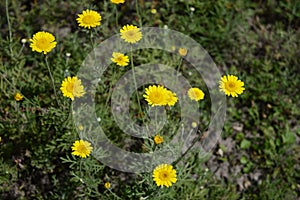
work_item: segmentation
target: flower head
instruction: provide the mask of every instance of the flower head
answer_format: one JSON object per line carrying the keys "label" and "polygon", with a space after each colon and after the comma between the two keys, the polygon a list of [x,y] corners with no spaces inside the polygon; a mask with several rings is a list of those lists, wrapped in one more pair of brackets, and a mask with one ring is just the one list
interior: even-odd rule
{"label": "flower head", "polygon": [[104,185],[105,188],[108,189],[112,186],[111,185],[109,182],[106,182]]}
{"label": "flower head", "polygon": [[152,14],[156,14],[157,12],[158,11],[154,8],[152,8],[151,11]]}
{"label": "flower head", "polygon": [[57,42],[55,42],[55,36],[50,33],[42,31],[43,32],[38,32],[35,34],[34,34],[32,39],[30,39],[30,46],[32,49],[32,51],[36,51],[40,53],[42,52],[45,54],[46,54],[52,50],[52,49],[56,47]]}
{"label": "flower head", "polygon": [[120,4],[125,2],[125,0],[110,0],[112,3],[116,4]]}
{"label": "flower head", "polygon": [[64,79],[61,85],[60,91],[61,90],[63,94],[63,96],[71,98],[73,101],[74,99],[74,97],[81,97],[85,94],[84,90],[84,86],[83,88],[80,78],[79,80],[76,76],[74,77],[68,77]]}
{"label": "flower head", "polygon": [[240,80],[238,80],[238,77],[233,75],[224,75],[221,79],[219,87],[221,92],[222,90],[227,96],[238,97],[239,94],[242,94],[245,89],[243,86],[244,86],[244,82],[243,82]]}
{"label": "flower head", "polygon": [[111,60],[115,63],[120,66],[127,66],[129,62],[129,60],[128,56],[125,56],[124,54],[117,52],[113,52]]}
{"label": "flower head", "polygon": [[162,141],[164,141],[162,136],[158,135],[155,135],[154,140],[155,144],[160,144],[164,142]]}
{"label": "flower head", "polygon": [[22,38],[21,41],[22,44],[24,44],[28,41],[27,40],[26,38]]}
{"label": "flower head", "polygon": [[162,106],[167,105],[169,96],[168,91],[167,89],[162,86],[159,86],[153,85],[146,88],[145,93],[143,96],[148,103],[149,105],[156,106]]}
{"label": "flower head", "polygon": [[185,48],[179,48],[178,53],[181,54],[179,55],[183,57],[187,55],[187,49]]}
{"label": "flower head", "polygon": [[167,93],[167,105],[170,106],[174,106],[178,100],[178,99],[175,93],[172,92],[168,90]]}
{"label": "flower head", "polygon": [[203,91],[198,88],[192,88],[188,90],[188,95],[191,100],[199,101],[200,100],[204,99],[205,94],[204,93]]}
{"label": "flower head", "polygon": [[90,29],[91,27],[93,28],[99,26],[102,19],[101,15],[97,12],[92,10],[86,9],[88,10],[83,11],[82,14],[78,14],[78,18],[76,19],[80,27],[82,27]]}
{"label": "flower head", "polygon": [[176,46],[172,45],[174,46],[171,46],[171,51],[173,51],[173,53],[176,49]]}
{"label": "flower head", "polygon": [[191,126],[194,128],[196,128],[198,126],[196,122],[192,122]]}
{"label": "flower head", "polygon": [[16,101],[20,101],[24,98],[22,94],[18,92],[16,94],[15,92],[14,98]]}
{"label": "flower head", "polygon": [[79,125],[78,128],[81,132],[84,128],[83,125]]}
{"label": "flower head", "polygon": [[121,38],[126,42],[131,43],[135,43],[142,39],[142,34],[140,30],[137,26],[131,25],[126,25],[121,29],[120,30]]}
{"label": "flower head", "polygon": [[153,85],[146,88],[145,94],[143,96],[148,103],[149,105],[156,106],[166,106],[166,105],[170,106],[174,106],[178,100],[176,94],[162,86],[160,86]]}
{"label": "flower head", "polygon": [[161,164],[154,169],[153,174],[153,179],[156,183],[157,186],[164,186],[168,187],[170,186],[177,181],[176,175],[176,171],[177,170],[173,169],[173,166],[168,164]]}
{"label": "flower head", "polygon": [[78,140],[74,142],[72,148],[73,152],[71,153],[76,156],[81,156],[79,157],[85,158],[90,155],[90,154],[93,149],[93,148],[89,142],[87,141],[82,140]]}

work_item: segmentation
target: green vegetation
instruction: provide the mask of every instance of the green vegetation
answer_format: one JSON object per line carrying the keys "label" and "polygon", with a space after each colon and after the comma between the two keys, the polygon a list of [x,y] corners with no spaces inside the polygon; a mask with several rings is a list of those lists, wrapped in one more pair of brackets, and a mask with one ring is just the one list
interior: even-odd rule
{"label": "green vegetation", "polygon": [[[162,1],[126,0],[126,4],[114,5],[109,0],[101,1],[15,0],[0,1],[0,11],[7,14],[0,17],[0,87],[1,91],[0,96],[0,199],[200,199],[295,199],[300,196],[300,108],[300,28],[300,2],[296,0],[239,1],[227,0],[166,0]],[[245,83],[245,91],[237,98],[227,97],[227,114],[221,140],[210,155],[204,158],[194,151],[176,164],[177,182],[168,188],[157,187],[150,173],[134,174],[117,171],[106,166],[92,156],[82,159],[71,154],[72,143],[79,139],[79,125],[73,123],[70,99],[63,96],[59,88],[65,77],[76,75],[83,61],[95,45],[117,33],[126,24],[133,24],[140,27],[156,27],[173,29],[189,36],[199,43],[211,56],[222,74],[235,74]],[[97,116],[108,138],[121,148],[138,153],[156,148],[153,140],[136,139],[125,134],[118,126],[111,115],[110,96],[113,85],[132,67],[119,67],[112,64],[98,83],[97,93],[95,97]],[[53,93],[52,83],[45,59],[45,55],[31,51],[29,39],[40,30],[51,32],[56,37],[57,45],[46,57],[53,76],[57,95]],[[138,50],[133,53],[134,65],[149,63],[162,63],[176,68],[181,62],[180,56],[169,54],[160,50]],[[198,103],[202,111],[201,122],[206,125],[209,121],[210,103],[208,91],[199,75],[190,69],[188,63],[183,61],[179,71],[196,86],[201,86],[206,95],[204,100]],[[92,9],[100,13],[102,17],[101,25],[91,31],[78,27],[76,18],[84,9]],[[163,130],[173,134],[177,130],[180,117],[179,106],[166,110],[171,121]],[[130,106],[132,117],[142,123],[145,113],[140,113],[135,93]],[[142,97],[144,91],[141,87],[138,92],[143,110],[148,106]],[[18,91],[25,98],[18,102],[13,98]],[[111,182],[110,190],[104,187],[105,182]],[[171,139],[161,133],[164,137],[164,145]]]}

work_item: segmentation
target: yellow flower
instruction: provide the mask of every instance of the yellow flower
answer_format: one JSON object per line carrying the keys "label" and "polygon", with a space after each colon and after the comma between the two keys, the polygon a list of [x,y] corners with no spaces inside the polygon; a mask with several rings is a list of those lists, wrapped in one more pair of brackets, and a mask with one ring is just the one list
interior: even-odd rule
{"label": "yellow flower", "polygon": [[35,34],[34,34],[32,39],[30,39],[30,46],[32,49],[32,51],[36,51],[40,53],[42,52],[45,54],[46,54],[52,50],[52,49],[56,47],[57,42],[55,42],[55,36],[50,33],[42,31],[43,32],[38,32]]}
{"label": "yellow flower", "polygon": [[181,54],[179,55],[183,57],[187,55],[187,49],[185,48],[179,48],[178,53]]}
{"label": "yellow flower", "polygon": [[84,128],[83,125],[79,125],[78,128],[81,132]]}
{"label": "yellow flower", "polygon": [[200,100],[204,99],[205,94],[204,93],[203,91],[198,88],[192,88],[188,90],[188,95],[191,100],[199,101]]}
{"label": "yellow flower", "polygon": [[79,79],[75,76],[76,77],[68,77],[64,79],[61,85],[60,91],[61,90],[63,94],[63,96],[71,98],[73,101],[74,99],[74,97],[81,97],[85,94],[84,89],[84,88],[81,83],[81,80]]}
{"label": "yellow flower", "polygon": [[168,164],[161,164],[154,169],[153,174],[153,179],[156,183],[157,186],[162,186],[170,187],[174,182],[175,184],[177,180],[176,176],[176,171],[177,170],[173,169],[173,166]]}
{"label": "yellow flower", "polygon": [[125,56],[124,54],[117,52],[113,52],[111,60],[115,63],[120,66],[127,66],[129,61],[129,60],[128,56]]}
{"label": "yellow flower", "polygon": [[192,122],[192,124],[191,124],[193,128],[196,128],[198,126],[196,122]]}
{"label": "yellow flower", "polygon": [[101,15],[97,12],[92,10],[86,9],[88,10],[83,11],[82,14],[78,14],[78,18],[76,19],[79,24],[80,27],[82,27],[90,29],[91,27],[93,28],[99,26],[100,26],[101,19],[102,19]]}
{"label": "yellow flower", "polygon": [[110,0],[112,3],[117,4],[124,3],[126,1],[124,0]]}
{"label": "yellow flower", "polygon": [[135,43],[142,39],[142,33],[141,33],[139,28],[137,26],[131,25],[126,25],[121,29],[120,30],[121,38],[126,42],[131,43]]}
{"label": "yellow flower", "polygon": [[112,186],[111,185],[109,182],[106,182],[104,185],[105,188],[108,189]]}
{"label": "yellow flower", "polygon": [[150,87],[146,88],[145,93],[143,96],[148,103],[149,105],[156,106],[162,106],[167,105],[169,96],[168,94],[168,90],[162,86],[158,86],[152,85],[154,86],[148,86]]}
{"label": "yellow flower", "polygon": [[168,95],[167,100],[167,105],[170,106],[174,106],[178,100],[178,99],[175,93],[172,92],[168,90],[167,93],[167,97]]}
{"label": "yellow flower", "polygon": [[156,144],[160,144],[164,142],[162,141],[164,141],[162,136],[158,135],[157,134],[154,138],[155,145]]}
{"label": "yellow flower", "polygon": [[152,10],[151,8],[151,13],[154,14],[158,13],[157,12],[157,11],[154,7]]}
{"label": "yellow flower", "polygon": [[89,142],[82,140],[78,140],[74,142],[72,148],[73,152],[71,153],[76,156],[81,156],[79,157],[85,158],[90,155],[90,154],[93,149],[93,148]]}
{"label": "yellow flower", "polygon": [[14,99],[17,101],[20,101],[24,98],[22,94],[18,92],[14,95]]}
{"label": "yellow flower", "polygon": [[245,89],[243,86],[244,86],[244,82],[243,82],[240,80],[238,80],[238,77],[233,75],[224,75],[219,83],[220,85],[219,84],[220,91],[223,91],[227,96],[238,97],[239,94],[242,94]]}

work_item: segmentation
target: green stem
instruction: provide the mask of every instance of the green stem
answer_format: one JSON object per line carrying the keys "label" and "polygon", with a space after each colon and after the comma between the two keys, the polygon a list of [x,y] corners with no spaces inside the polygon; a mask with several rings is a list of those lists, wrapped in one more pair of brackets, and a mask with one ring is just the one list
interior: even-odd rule
{"label": "green stem", "polygon": [[93,32],[94,31],[90,30],[90,43],[91,41],[92,51],[94,47],[93,35]]}
{"label": "green stem", "polygon": [[[106,102],[106,107],[108,107],[108,103],[112,92],[113,83],[114,85],[113,81],[112,82],[111,80],[110,85],[108,96]],[[113,73],[112,80],[114,80],[115,80],[116,76],[116,71],[118,71],[113,69]]]}
{"label": "green stem", "polygon": [[115,11],[116,9],[115,13],[116,11],[116,15],[115,18],[116,16],[115,23],[116,23],[116,27],[118,27],[118,12],[117,5],[115,5]]}
{"label": "green stem", "polygon": [[142,111],[140,102],[138,92],[137,84],[136,79],[134,66],[133,61],[133,52],[132,52],[133,50],[131,45],[131,64],[133,77],[135,86],[137,101],[138,101],[139,109],[140,114],[142,114]]}
{"label": "green stem", "polygon": [[80,161],[80,179],[83,175],[82,174],[82,158]]}
{"label": "green stem", "polygon": [[45,62],[48,69],[49,74],[51,79],[52,85],[54,92],[57,103],[58,103],[58,100],[56,99],[58,99],[56,91],[55,86],[54,80],[51,72],[50,67],[48,63],[48,58],[46,54],[45,58]]}
{"label": "green stem", "polygon": [[177,73],[179,73],[182,63],[183,58],[181,56],[179,64],[177,68]]}
{"label": "green stem", "polygon": [[25,46],[23,43],[22,46],[18,54],[18,56],[19,58]]}
{"label": "green stem", "polygon": [[122,200],[122,198],[118,196],[118,195],[111,191],[111,189],[108,189],[111,194],[118,199],[121,199]]}
{"label": "green stem", "polygon": [[[192,143],[188,148],[177,160],[172,163],[174,165],[175,165],[187,154],[198,141],[201,141],[201,139],[203,136],[203,134],[199,134],[198,137],[195,138]],[[215,118],[217,115],[217,114],[224,105],[222,103],[219,108],[215,115],[211,121],[211,122],[215,120]],[[204,130],[203,133],[207,130],[208,130],[209,126],[209,124],[202,130]],[[193,131],[192,129],[191,131]]]}
{"label": "green stem", "polygon": [[[3,75],[1,71],[0,73],[2,77],[14,90],[15,91],[19,91],[15,86],[15,85],[10,82],[5,76],[4,73]],[[23,96],[25,100],[26,98],[26,102],[27,100],[32,106],[36,106],[36,104],[35,104],[29,99],[24,96]]]}
{"label": "green stem", "polygon": [[177,67],[176,72],[177,72],[176,75],[176,79],[174,80],[173,78],[172,85],[174,85],[174,81],[176,85],[177,84],[178,74],[179,74],[183,59],[181,56],[179,64]]}
{"label": "green stem", "polygon": [[197,142],[199,141],[202,136],[203,135],[199,135],[198,137],[194,139],[192,143],[188,148],[177,160],[172,163],[174,166],[185,156],[196,143]]}
{"label": "green stem", "polygon": [[68,69],[69,57],[70,56],[67,56],[65,64],[66,69]]}
{"label": "green stem", "polygon": [[142,21],[141,16],[139,11],[138,0],[135,1],[136,6],[136,10],[139,20],[139,26],[142,27]]}
{"label": "green stem", "polygon": [[13,56],[12,43],[12,32],[10,20],[9,15],[8,4],[8,0],[6,0],[6,7],[5,5],[6,9],[6,14],[8,26],[9,34],[9,46],[10,52],[12,57],[15,57]]}

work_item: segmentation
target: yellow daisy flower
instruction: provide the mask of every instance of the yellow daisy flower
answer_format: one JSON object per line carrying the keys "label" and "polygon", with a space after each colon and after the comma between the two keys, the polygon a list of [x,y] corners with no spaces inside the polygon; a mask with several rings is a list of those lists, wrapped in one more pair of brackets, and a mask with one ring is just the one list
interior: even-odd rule
{"label": "yellow daisy flower", "polygon": [[148,103],[149,105],[156,106],[162,106],[167,105],[169,97],[168,92],[168,90],[162,86],[157,86],[153,85],[146,88],[145,93],[143,96]]}
{"label": "yellow daisy flower", "polygon": [[57,42],[55,42],[55,36],[50,33],[42,31],[43,32],[38,32],[35,34],[34,34],[32,39],[30,39],[30,46],[32,49],[32,51],[36,51],[40,53],[42,52],[45,54],[46,54],[52,50],[52,49],[56,47]]}
{"label": "yellow daisy flower", "polygon": [[175,52],[176,48],[176,46],[171,46],[171,51]]}
{"label": "yellow daisy flower", "polygon": [[219,87],[221,92],[222,90],[227,96],[238,97],[238,95],[242,94],[245,89],[243,86],[244,86],[244,82],[243,82],[240,80],[238,80],[238,77],[233,75],[224,75],[221,79]]}
{"label": "yellow daisy flower", "polygon": [[14,99],[17,101],[20,101],[24,98],[22,94],[18,92],[14,95]]}
{"label": "yellow daisy flower", "polygon": [[83,125],[79,125],[78,128],[81,132],[84,128]]}
{"label": "yellow daisy flower", "polygon": [[198,88],[192,88],[188,90],[188,95],[191,100],[199,101],[200,100],[204,99],[205,94],[204,93],[203,91]]}
{"label": "yellow daisy flower", "polygon": [[125,56],[124,54],[117,52],[113,52],[111,60],[115,63],[120,66],[127,66],[129,62],[129,60],[128,56]]}
{"label": "yellow daisy flower", "polygon": [[84,158],[88,157],[93,149],[93,148],[89,142],[87,141],[82,140],[78,140],[74,142],[72,148],[73,152],[71,153],[76,156],[80,156],[80,157]]}
{"label": "yellow daisy flower", "polygon": [[178,53],[181,54],[179,55],[183,57],[187,55],[187,49],[185,48],[179,48]]}
{"label": "yellow daisy flower", "polygon": [[108,189],[112,186],[111,185],[109,182],[106,182],[104,185],[105,188]]}
{"label": "yellow daisy flower", "polygon": [[84,90],[84,86],[83,88],[80,78],[79,80],[76,76],[74,77],[68,77],[64,79],[61,85],[60,91],[61,90],[63,94],[63,96],[71,98],[73,101],[74,99],[74,97],[81,97],[85,94]]}
{"label": "yellow daisy flower", "polygon": [[155,144],[160,144],[164,142],[162,141],[164,141],[162,136],[158,135],[155,135],[154,140]]}
{"label": "yellow daisy flower", "polygon": [[156,183],[157,186],[162,186],[170,187],[174,182],[175,184],[177,180],[176,176],[176,171],[177,170],[173,169],[173,166],[168,164],[161,164],[154,169],[153,174],[153,179]]}
{"label": "yellow daisy flower", "polygon": [[174,106],[178,100],[178,99],[175,93],[172,92],[168,90],[167,93],[168,96],[167,101],[167,105],[170,106]]}
{"label": "yellow daisy flower", "polygon": [[151,8],[151,13],[154,14],[158,13],[157,12],[157,11],[154,7],[152,10]]}
{"label": "yellow daisy flower", "polygon": [[135,43],[142,39],[142,34],[140,30],[137,26],[131,25],[126,25],[121,29],[120,30],[121,38],[126,42],[131,43]]}
{"label": "yellow daisy flower", "polygon": [[120,4],[125,2],[125,0],[110,0],[112,3],[116,4]]}
{"label": "yellow daisy flower", "polygon": [[97,12],[92,10],[86,9],[88,10],[83,11],[82,14],[78,14],[78,18],[76,19],[80,27],[89,28],[87,29],[93,28],[99,26],[102,19],[101,15]]}
{"label": "yellow daisy flower", "polygon": [[198,126],[196,122],[192,122],[191,126],[194,128],[196,128]]}

